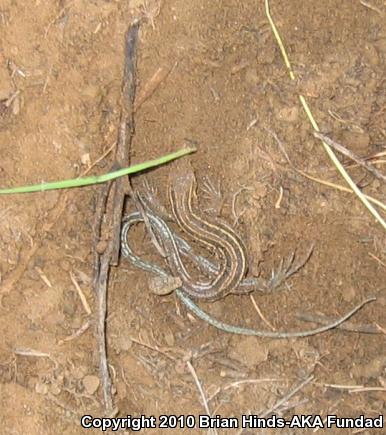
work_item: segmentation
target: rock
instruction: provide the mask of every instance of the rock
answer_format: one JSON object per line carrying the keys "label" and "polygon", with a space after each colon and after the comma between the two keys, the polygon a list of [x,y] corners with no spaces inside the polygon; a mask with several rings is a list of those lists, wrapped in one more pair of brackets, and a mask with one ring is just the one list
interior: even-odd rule
{"label": "rock", "polygon": [[92,395],[98,390],[100,382],[98,377],[94,375],[87,375],[83,378],[82,382],[84,387],[87,394]]}
{"label": "rock", "polygon": [[48,388],[47,384],[45,384],[41,382],[37,382],[35,386],[35,392],[39,394],[46,395],[48,392]]}

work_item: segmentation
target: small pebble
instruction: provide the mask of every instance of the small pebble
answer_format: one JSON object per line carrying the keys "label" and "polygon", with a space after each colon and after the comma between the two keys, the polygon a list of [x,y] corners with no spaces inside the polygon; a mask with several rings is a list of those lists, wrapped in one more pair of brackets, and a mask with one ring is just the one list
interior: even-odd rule
{"label": "small pebble", "polygon": [[98,389],[100,382],[98,377],[94,375],[87,375],[83,378],[82,382],[86,392],[90,395],[93,395]]}

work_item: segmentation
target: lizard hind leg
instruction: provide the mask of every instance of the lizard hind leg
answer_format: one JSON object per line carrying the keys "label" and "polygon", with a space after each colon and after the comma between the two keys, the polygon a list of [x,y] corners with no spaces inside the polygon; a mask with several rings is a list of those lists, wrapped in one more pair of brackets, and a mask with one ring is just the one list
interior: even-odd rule
{"label": "lizard hind leg", "polygon": [[220,182],[214,182],[212,178],[208,176],[205,176],[202,185],[199,187],[202,192],[202,197],[209,205],[203,209],[204,212],[215,215],[217,217],[221,215],[221,212],[224,206],[224,198],[222,194]]}

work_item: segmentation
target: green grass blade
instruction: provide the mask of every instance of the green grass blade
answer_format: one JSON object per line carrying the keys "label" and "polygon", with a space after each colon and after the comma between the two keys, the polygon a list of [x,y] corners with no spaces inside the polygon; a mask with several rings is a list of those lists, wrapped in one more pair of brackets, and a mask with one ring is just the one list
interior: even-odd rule
{"label": "green grass blade", "polygon": [[35,185],[25,186],[12,188],[0,189],[0,194],[27,193],[59,189],[78,187],[102,183],[115,179],[119,177],[131,174],[138,172],[161,165],[196,151],[196,148],[185,148],[159,158],[114,171],[106,174],[81,178],[71,179],[53,182],[43,183]]}

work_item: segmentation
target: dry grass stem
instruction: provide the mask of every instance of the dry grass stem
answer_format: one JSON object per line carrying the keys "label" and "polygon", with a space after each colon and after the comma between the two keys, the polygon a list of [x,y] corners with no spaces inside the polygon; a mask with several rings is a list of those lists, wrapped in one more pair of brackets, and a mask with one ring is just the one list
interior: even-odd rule
{"label": "dry grass stem", "polygon": [[379,171],[370,163],[366,160],[358,156],[354,153],[339,143],[333,140],[327,136],[318,132],[314,132],[314,136],[319,139],[323,141],[336,150],[347,157],[354,161],[359,165],[364,167],[376,177],[380,179],[386,183],[386,176]]}
{"label": "dry grass stem", "polygon": [[258,415],[262,418],[263,418],[268,416],[279,408],[283,405],[299,391],[312,381],[315,377],[312,375],[310,376],[295,387],[286,395],[272,406],[271,408],[264,412]]}
{"label": "dry grass stem", "polygon": [[66,342],[72,341],[85,333],[89,328],[91,324],[91,323],[88,319],[79,329],[69,336],[66,337],[58,341],[58,345],[62,345]]}
{"label": "dry grass stem", "polygon": [[[208,416],[212,416],[211,415],[205,393],[196,373],[196,372],[193,366],[189,360],[188,361],[187,359],[186,364],[195,382],[200,394],[204,408]],[[211,429],[210,431],[213,435],[217,435],[217,431],[215,429]]]}
{"label": "dry grass stem", "polygon": [[258,314],[262,320],[268,327],[270,329],[273,331],[276,331],[276,329],[265,317],[262,313],[257,303],[256,302],[254,297],[250,293],[250,298],[255,309]]}
{"label": "dry grass stem", "polygon": [[71,271],[70,273],[70,277],[72,282],[74,286],[77,291],[79,297],[81,301],[83,307],[87,315],[91,315],[92,312],[87,300],[83,292],[75,278],[74,274]]}
{"label": "dry grass stem", "polygon": [[172,67],[167,67],[163,66],[159,67],[150,80],[147,81],[143,87],[139,90],[138,95],[135,101],[134,106],[134,111],[137,111],[146,100],[150,98],[159,86],[168,76],[177,64],[176,62]]}

